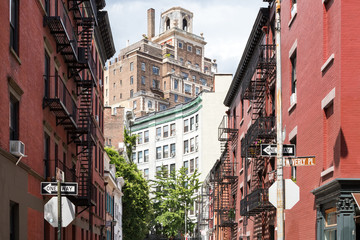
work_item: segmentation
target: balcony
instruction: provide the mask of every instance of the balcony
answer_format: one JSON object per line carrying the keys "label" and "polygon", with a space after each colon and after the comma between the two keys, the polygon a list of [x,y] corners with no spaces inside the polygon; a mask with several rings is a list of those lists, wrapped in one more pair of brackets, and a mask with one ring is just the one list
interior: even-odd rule
{"label": "balcony", "polygon": [[50,13],[44,17],[44,26],[48,25],[50,32],[54,37],[57,44],[57,52],[59,52],[64,56],[67,61],[77,62],[78,58],[78,48],[77,35],[76,35],[73,27],[72,22],[68,14],[63,1],[54,1],[57,2],[57,6],[53,6],[50,10]]}
{"label": "balcony", "polygon": [[235,220],[235,210],[233,209],[223,209],[219,211],[220,217],[220,222],[219,226],[222,227],[231,227],[237,225],[237,224]]}
{"label": "balcony", "polygon": [[77,121],[77,106],[75,102],[70,93],[61,79],[56,75],[54,76],[44,76],[45,86],[45,95],[43,101],[43,108],[49,107],[51,111],[55,113],[56,119],[56,125],[63,125],[67,130],[71,129],[73,130],[77,128],[76,119]]}
{"label": "balcony", "polygon": [[218,128],[218,140],[221,141],[228,141],[233,140],[236,135],[237,135],[238,131],[238,129],[232,128],[230,128],[230,124],[227,115],[224,115],[222,120]]}
{"label": "balcony", "polygon": [[[81,15],[80,19],[87,18],[91,18],[95,23],[97,26],[97,5],[95,0],[85,0],[81,1],[75,0],[69,0],[69,10],[74,11],[77,13]],[[85,16],[85,11],[87,14],[87,16]],[[82,3],[85,2],[85,4]]]}
{"label": "balcony", "polygon": [[245,196],[245,198],[240,201],[240,215],[243,216],[254,216],[262,212],[270,209],[274,209],[273,205],[269,202],[268,189],[267,189],[260,188],[255,190],[249,194]]}

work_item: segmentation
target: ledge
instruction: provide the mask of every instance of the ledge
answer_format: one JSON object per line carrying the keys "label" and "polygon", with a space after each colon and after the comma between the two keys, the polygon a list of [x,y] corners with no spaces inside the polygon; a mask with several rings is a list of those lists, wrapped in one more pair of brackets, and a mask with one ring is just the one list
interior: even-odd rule
{"label": "ledge", "polygon": [[295,107],[297,103],[295,102],[293,103],[292,103],[288,109],[289,114]]}
{"label": "ledge", "polygon": [[323,177],[332,172],[334,172],[334,166],[332,166],[327,169],[321,172],[321,177]]}
{"label": "ledge", "polygon": [[334,100],[335,96],[335,88],[333,88],[326,96],[321,102],[321,107],[322,109],[326,109]]}
{"label": "ledge", "polygon": [[330,64],[330,63],[334,61],[334,57],[335,57],[334,53],[333,53],[322,66],[321,68],[321,72],[323,72]]}
{"label": "ledge", "polygon": [[288,26],[289,28],[292,24],[297,15],[297,11],[296,11],[290,20],[288,24]]}
{"label": "ledge", "polygon": [[16,53],[12,47],[10,47],[10,51],[14,57],[20,65],[22,64],[20,58],[17,53]]}
{"label": "ledge", "polygon": [[247,108],[247,113],[249,113],[251,111],[252,107],[252,105],[249,105],[248,110]]}
{"label": "ledge", "polygon": [[240,126],[242,126],[244,121],[244,118],[242,118],[240,122]]}
{"label": "ledge", "polygon": [[294,128],[289,134],[289,141],[290,141],[295,137],[297,136],[297,126],[295,127]]}

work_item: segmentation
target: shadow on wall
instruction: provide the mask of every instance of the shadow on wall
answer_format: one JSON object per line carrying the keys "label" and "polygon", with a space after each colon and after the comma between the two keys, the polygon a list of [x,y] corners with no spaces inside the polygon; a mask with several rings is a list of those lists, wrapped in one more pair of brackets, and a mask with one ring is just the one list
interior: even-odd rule
{"label": "shadow on wall", "polygon": [[346,158],[348,155],[348,149],[344,135],[342,130],[341,127],[336,140],[334,148],[334,163],[335,167],[338,167],[340,163],[340,159],[342,158]]}

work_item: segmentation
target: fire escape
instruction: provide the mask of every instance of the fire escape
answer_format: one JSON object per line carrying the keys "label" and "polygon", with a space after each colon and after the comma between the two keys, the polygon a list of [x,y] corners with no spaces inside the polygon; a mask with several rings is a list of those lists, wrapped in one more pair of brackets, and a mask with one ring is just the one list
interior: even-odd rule
{"label": "fire escape", "polygon": [[254,229],[255,235],[261,240],[266,230],[266,211],[275,209],[270,203],[268,197],[268,189],[271,185],[272,181],[267,178],[267,166],[269,163],[269,158],[261,157],[259,149],[261,143],[271,143],[275,141],[276,137],[276,120],[273,112],[267,113],[266,104],[272,88],[273,88],[276,76],[276,68],[275,45],[258,45],[253,54],[252,63],[251,67],[256,68],[252,72],[254,73],[247,85],[243,89],[242,95],[244,99],[249,100],[252,107],[252,124],[241,143],[241,156],[244,160],[245,166],[244,182],[249,182],[248,173],[251,177],[250,182],[250,187],[245,187],[244,192],[245,197],[240,202],[240,215],[248,217],[255,216]]}
{"label": "fire escape", "polygon": [[[94,122],[93,107],[94,89],[96,85],[97,72],[96,64],[92,55],[93,51],[91,47],[92,43],[94,26],[97,24],[97,6],[94,0],[70,0],[66,3],[60,1],[55,1],[55,5],[44,18],[44,26],[48,27],[56,42],[56,51],[63,56],[68,68],[68,79],[73,78],[77,88],[70,93],[61,79],[57,76],[50,78],[50,94],[44,98],[44,108],[48,107],[55,113],[57,125],[62,125],[68,133],[68,144],[72,143],[76,144],[77,154],[77,166],[68,167],[65,163],[57,162],[56,166],[65,171],[65,181],[74,181],[78,182],[78,196],[72,199],[77,206],[85,206],[84,210],[96,204],[96,188],[92,181],[92,156],[93,148],[96,144],[96,126]],[[89,225],[92,223],[90,217]]]}
{"label": "fire escape", "polygon": [[238,138],[238,129],[229,127],[228,117],[225,115],[218,129],[218,140],[221,141],[221,154],[220,158],[213,167],[210,180],[213,184],[213,189],[212,196],[214,216],[214,226],[217,232],[216,236],[219,237],[220,228],[224,239],[235,240],[237,237],[237,223],[235,219],[238,176],[236,176],[236,163],[235,159],[230,157],[230,151],[235,148],[236,150]]}

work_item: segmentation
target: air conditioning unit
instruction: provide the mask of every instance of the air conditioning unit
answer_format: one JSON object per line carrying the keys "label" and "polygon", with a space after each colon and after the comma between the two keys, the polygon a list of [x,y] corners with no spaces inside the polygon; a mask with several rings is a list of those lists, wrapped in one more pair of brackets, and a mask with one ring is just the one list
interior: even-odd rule
{"label": "air conditioning unit", "polygon": [[10,153],[18,157],[24,157],[25,155],[25,145],[24,143],[20,141],[10,140]]}
{"label": "air conditioning unit", "polygon": [[99,116],[97,115],[95,115],[95,119],[98,123],[99,121]]}
{"label": "air conditioning unit", "polygon": [[176,154],[175,153],[171,153],[171,156],[172,158],[176,156]]}
{"label": "air conditioning unit", "polygon": [[297,103],[297,97],[296,93],[293,93],[290,97],[290,106],[292,106]]}

